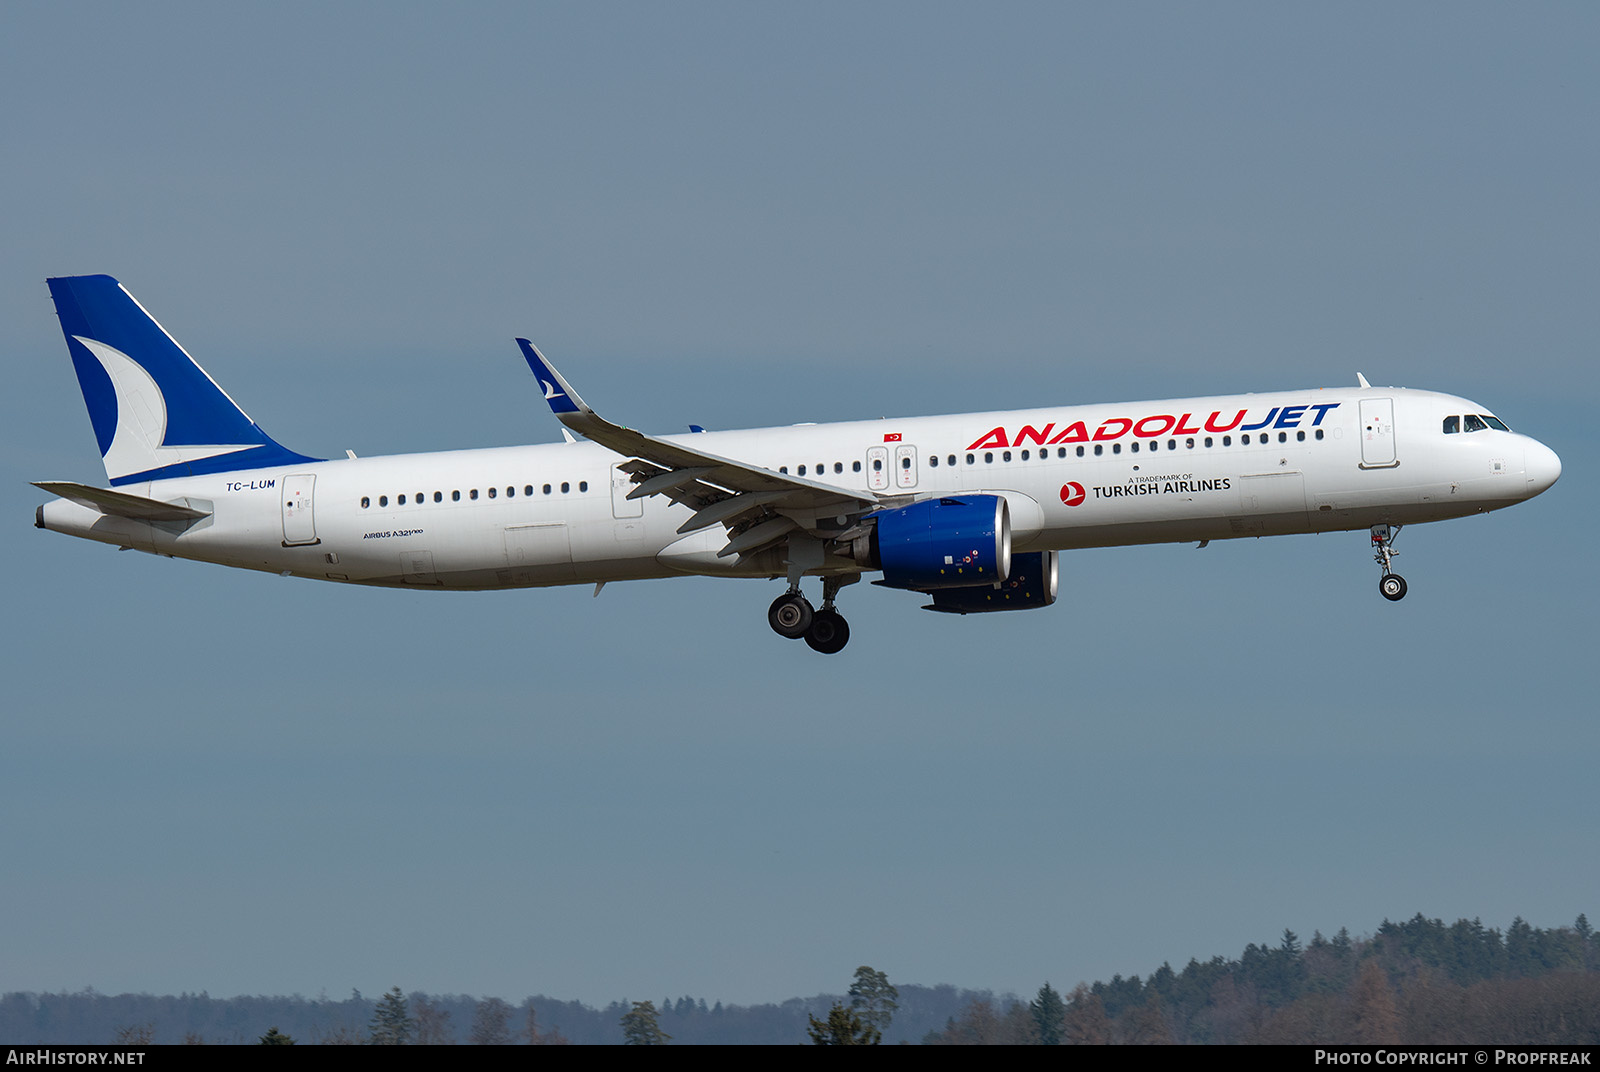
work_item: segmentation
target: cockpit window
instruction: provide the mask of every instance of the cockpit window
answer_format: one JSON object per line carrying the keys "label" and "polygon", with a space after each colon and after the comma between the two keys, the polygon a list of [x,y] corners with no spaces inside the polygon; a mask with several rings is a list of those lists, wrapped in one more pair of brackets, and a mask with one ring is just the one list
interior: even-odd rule
{"label": "cockpit window", "polygon": [[1460,430],[1460,417],[1456,415],[1444,417],[1443,424],[1443,434],[1457,434]]}
{"label": "cockpit window", "polygon": [[1478,415],[1468,414],[1465,418],[1465,431],[1470,433],[1483,430],[1487,430],[1489,426]]}
{"label": "cockpit window", "polygon": [[1485,422],[1491,427],[1498,430],[1509,431],[1509,428],[1498,418],[1491,415],[1480,415]]}

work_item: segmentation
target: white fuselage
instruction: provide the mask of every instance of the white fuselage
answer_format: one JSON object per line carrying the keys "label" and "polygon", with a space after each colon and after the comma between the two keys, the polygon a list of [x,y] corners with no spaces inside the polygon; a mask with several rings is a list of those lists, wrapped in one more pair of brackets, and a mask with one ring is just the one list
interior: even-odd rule
{"label": "white fuselage", "polygon": [[[1544,491],[1560,472],[1554,453],[1530,437],[1494,428],[1446,435],[1445,418],[1490,412],[1464,398],[1399,388],[1352,388],[1054,408],[704,433],[670,437],[705,452],[855,491],[917,499],[982,491],[1008,499],[1015,548],[1026,551],[1343,530],[1448,519],[1508,506]],[[616,453],[594,443],[572,443],[328,461],[120,486],[121,492],[207,511],[211,515],[195,523],[132,521],[60,499],[40,509],[42,527],[145,551],[254,569],[353,583],[475,589],[585,583],[697,573],[764,577],[784,573],[776,558],[717,558],[728,536],[719,524],[680,536],[691,510],[657,495],[628,500],[632,484]]]}

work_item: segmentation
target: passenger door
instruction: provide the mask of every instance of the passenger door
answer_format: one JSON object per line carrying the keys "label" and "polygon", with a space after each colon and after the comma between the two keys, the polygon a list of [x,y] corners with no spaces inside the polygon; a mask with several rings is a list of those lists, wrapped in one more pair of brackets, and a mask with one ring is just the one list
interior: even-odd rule
{"label": "passenger door", "polygon": [[1377,399],[1362,399],[1359,406],[1362,461],[1361,468],[1386,468],[1398,465],[1393,414],[1393,400],[1389,398]]}
{"label": "passenger door", "polygon": [[298,546],[313,545],[320,542],[315,531],[313,507],[315,476],[310,474],[285,476],[282,491],[282,522],[284,546]]}

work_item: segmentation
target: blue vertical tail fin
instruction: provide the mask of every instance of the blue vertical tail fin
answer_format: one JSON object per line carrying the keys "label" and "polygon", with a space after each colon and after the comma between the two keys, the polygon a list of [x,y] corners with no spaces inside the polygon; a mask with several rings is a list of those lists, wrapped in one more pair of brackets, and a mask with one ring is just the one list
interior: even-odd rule
{"label": "blue vertical tail fin", "polygon": [[52,278],[47,281],[112,486],[143,481],[317,461],[284,448],[257,426],[116,279],[103,275]]}

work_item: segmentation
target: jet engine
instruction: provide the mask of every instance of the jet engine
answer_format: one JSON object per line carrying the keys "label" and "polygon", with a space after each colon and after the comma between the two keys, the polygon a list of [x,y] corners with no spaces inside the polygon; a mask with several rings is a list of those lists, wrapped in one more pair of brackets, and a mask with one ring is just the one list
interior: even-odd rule
{"label": "jet engine", "polygon": [[997,584],[944,589],[932,592],[933,603],[925,606],[927,610],[959,614],[1020,610],[1049,606],[1055,602],[1058,588],[1058,553],[1053,551],[1016,554],[1012,556],[1011,569],[1007,579]]}
{"label": "jet engine", "polygon": [[986,587],[1006,579],[1011,569],[1011,536],[1007,500],[992,494],[925,499],[905,507],[876,513],[873,533],[855,543],[856,560],[872,568],[882,568],[884,586],[928,592],[981,585]]}

